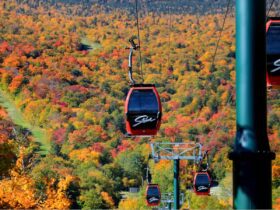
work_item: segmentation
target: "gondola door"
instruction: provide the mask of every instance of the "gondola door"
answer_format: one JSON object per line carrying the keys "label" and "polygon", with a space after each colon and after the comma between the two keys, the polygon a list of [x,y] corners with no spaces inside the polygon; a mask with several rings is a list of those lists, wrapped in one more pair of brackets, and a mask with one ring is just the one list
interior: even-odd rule
{"label": "gondola door", "polygon": [[280,18],[278,17],[276,18],[270,18],[267,23],[266,26],[266,34],[267,50],[266,48],[267,54],[267,85],[269,88],[278,89],[280,88]]}

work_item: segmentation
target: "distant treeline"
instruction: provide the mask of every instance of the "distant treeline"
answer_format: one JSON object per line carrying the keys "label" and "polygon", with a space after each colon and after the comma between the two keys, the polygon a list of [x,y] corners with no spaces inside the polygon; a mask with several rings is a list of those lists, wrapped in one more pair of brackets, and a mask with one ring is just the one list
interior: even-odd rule
{"label": "distant treeline", "polygon": [[[144,16],[150,13],[159,14],[165,13],[180,14],[205,15],[214,14],[218,14],[225,13],[227,6],[230,1],[230,13],[234,13],[235,4],[236,0],[142,0],[138,0],[138,6],[140,15]],[[29,7],[36,9],[39,7],[43,7],[47,10],[54,9],[60,9],[64,7],[73,6],[77,8],[73,10],[73,7],[67,8],[66,12],[63,10],[63,14],[71,16],[75,15],[80,16],[91,16],[94,14],[106,13],[110,13],[116,10],[125,10],[129,12],[134,14],[135,10],[135,0],[15,0],[18,5],[23,4],[28,4]],[[270,11],[269,16],[280,16],[280,1],[273,1],[273,4],[271,8],[272,1],[267,1],[267,8],[271,7]],[[29,14],[31,12],[23,10],[25,9],[20,9],[19,13],[25,13]]]}
{"label": "distant treeline", "polygon": [[[197,13],[200,14],[219,13],[223,11],[227,4],[227,0],[199,0],[201,1],[195,0],[139,0],[139,6],[145,13],[150,12],[167,13],[169,12],[174,13],[185,14],[183,13],[193,14]],[[124,8],[130,10],[135,8],[135,0],[93,0],[87,2],[97,2],[106,6],[110,8]]]}
{"label": "distant treeline", "polygon": [[[227,4],[228,0],[138,0],[139,5],[139,9],[142,15],[147,14],[151,12],[157,13],[161,13],[190,14],[198,14],[203,15],[220,13],[224,12]],[[60,4],[65,4],[78,5],[84,8],[81,10],[80,14],[74,14],[77,15],[88,16],[92,15],[92,12],[109,12],[116,9],[124,9],[134,13],[135,7],[135,0],[38,0],[17,0],[17,4],[26,3],[30,6],[35,8],[40,6],[47,7],[53,7],[53,6],[57,9],[63,5]],[[231,0],[233,6],[235,1]]]}

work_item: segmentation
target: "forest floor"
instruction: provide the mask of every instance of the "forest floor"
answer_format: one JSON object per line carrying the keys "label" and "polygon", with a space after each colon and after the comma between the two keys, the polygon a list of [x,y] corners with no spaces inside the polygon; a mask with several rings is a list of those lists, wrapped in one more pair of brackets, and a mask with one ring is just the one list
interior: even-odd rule
{"label": "forest floor", "polygon": [[40,150],[37,152],[41,155],[44,156],[48,154],[51,148],[51,145],[49,136],[47,132],[48,131],[37,126],[32,125],[24,116],[20,109],[17,107],[11,96],[4,91],[0,89],[0,106],[1,106],[6,109],[6,110],[8,114],[11,119],[15,124],[27,129],[31,132],[34,138],[36,143],[40,144]]}

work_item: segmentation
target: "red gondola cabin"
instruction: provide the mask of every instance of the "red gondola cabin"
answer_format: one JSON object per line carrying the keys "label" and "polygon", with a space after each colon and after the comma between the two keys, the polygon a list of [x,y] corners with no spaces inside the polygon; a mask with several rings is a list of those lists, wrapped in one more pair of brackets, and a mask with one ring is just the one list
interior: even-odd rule
{"label": "red gondola cabin", "polygon": [[211,179],[208,173],[209,172],[197,172],[195,175],[193,184],[194,192],[198,195],[210,195]]}
{"label": "red gondola cabin", "polygon": [[149,136],[156,135],[160,127],[161,122],[162,108],[159,95],[154,85],[139,84],[137,85],[133,85],[130,90],[127,96],[125,104],[126,126],[127,134],[133,136]]}
{"label": "red gondola cabin", "polygon": [[267,54],[267,86],[272,88],[276,88],[279,89],[280,87],[280,18],[278,17],[276,18],[270,18],[267,23],[266,26],[266,34],[267,50],[266,48]]}
{"label": "red gondola cabin", "polygon": [[146,190],[146,202],[148,206],[158,206],[160,204],[161,196],[160,190],[158,185],[156,184],[148,184]]}

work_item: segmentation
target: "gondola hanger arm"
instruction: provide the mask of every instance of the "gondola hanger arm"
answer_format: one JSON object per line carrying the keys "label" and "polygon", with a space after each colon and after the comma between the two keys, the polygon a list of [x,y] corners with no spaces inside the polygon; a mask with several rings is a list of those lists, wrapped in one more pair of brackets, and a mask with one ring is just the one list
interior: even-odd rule
{"label": "gondola hanger arm", "polygon": [[140,46],[136,44],[135,43],[133,39],[129,39],[129,42],[131,46],[129,48],[125,48],[130,50],[129,57],[128,69],[129,71],[129,79],[132,86],[133,84],[134,86],[135,82],[132,75],[133,71],[132,67],[132,63],[133,51],[136,50],[140,49]]}
{"label": "gondola hanger arm", "polygon": [[[209,161],[208,154],[208,150],[206,150],[203,155],[198,165],[199,169],[199,171],[208,171],[209,167]],[[205,158],[206,158],[206,168],[204,169],[200,166],[202,166],[202,163]]]}

